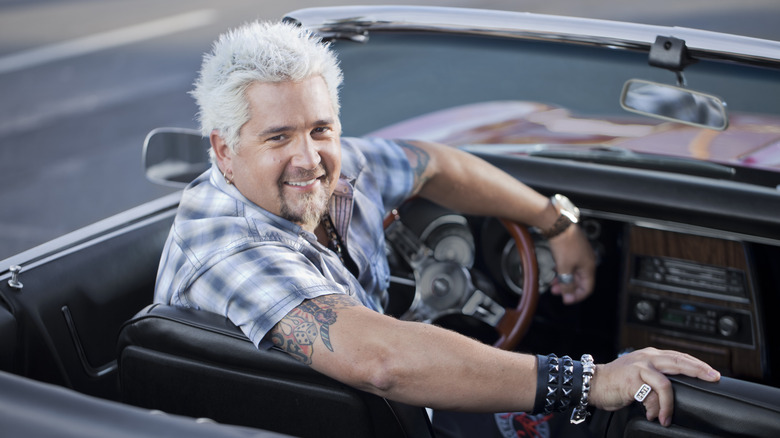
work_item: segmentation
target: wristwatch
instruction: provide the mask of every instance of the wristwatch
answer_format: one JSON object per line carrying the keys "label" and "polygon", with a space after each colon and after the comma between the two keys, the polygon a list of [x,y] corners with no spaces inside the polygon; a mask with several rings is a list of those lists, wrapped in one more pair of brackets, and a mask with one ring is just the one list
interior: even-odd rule
{"label": "wristwatch", "polygon": [[550,239],[560,234],[568,228],[572,224],[578,224],[580,217],[580,210],[565,196],[560,194],[556,194],[550,198],[552,204],[559,211],[559,216],[553,225],[549,228],[541,231],[542,236],[548,239]]}

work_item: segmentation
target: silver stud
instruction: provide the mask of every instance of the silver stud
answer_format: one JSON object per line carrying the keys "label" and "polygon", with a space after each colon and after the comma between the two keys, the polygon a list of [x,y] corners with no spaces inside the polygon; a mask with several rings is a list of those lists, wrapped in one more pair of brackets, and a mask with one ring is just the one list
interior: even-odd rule
{"label": "silver stud", "polygon": [[22,267],[18,265],[14,265],[9,268],[10,274],[11,272],[11,277],[8,281],[8,285],[12,288],[21,290],[23,287],[23,283],[19,279],[19,275],[21,271]]}

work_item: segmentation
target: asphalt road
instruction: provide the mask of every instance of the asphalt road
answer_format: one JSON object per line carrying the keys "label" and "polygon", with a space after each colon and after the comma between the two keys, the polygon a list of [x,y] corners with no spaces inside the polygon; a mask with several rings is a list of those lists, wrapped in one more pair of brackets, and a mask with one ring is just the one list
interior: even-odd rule
{"label": "asphalt road", "polygon": [[[278,19],[291,10],[329,3],[311,1],[191,0],[0,0],[0,191],[0,259],[169,192],[146,181],[142,173],[140,155],[142,140],[151,129],[161,126],[195,127],[195,106],[188,94],[204,53],[215,37],[226,29],[254,19]],[[394,2],[398,3],[479,7],[695,27],[780,40],[780,3],[776,0],[656,0],[652,2],[633,0],[432,1]],[[333,4],[385,4],[389,1],[340,1]]]}

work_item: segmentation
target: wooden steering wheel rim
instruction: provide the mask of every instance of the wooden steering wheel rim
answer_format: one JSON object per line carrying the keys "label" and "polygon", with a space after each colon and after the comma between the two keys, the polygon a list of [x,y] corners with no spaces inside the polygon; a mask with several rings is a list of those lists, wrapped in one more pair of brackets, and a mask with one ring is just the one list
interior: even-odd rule
{"label": "wooden steering wheel rim", "polygon": [[521,260],[523,271],[523,294],[516,308],[506,308],[506,312],[495,328],[501,337],[492,345],[505,350],[513,350],[529,329],[539,301],[538,269],[533,240],[527,228],[511,221],[501,219],[501,222],[515,241]]}

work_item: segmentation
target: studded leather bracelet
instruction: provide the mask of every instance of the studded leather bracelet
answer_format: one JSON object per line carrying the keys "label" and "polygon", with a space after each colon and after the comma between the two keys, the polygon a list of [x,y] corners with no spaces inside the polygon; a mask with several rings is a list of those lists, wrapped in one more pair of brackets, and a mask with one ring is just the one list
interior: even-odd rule
{"label": "studded leather bracelet", "polygon": [[582,382],[583,370],[581,362],[572,360],[568,355],[560,358],[553,354],[547,356],[537,355],[537,385],[533,413],[549,414],[553,412],[562,412],[569,409],[573,401],[582,399]]}

